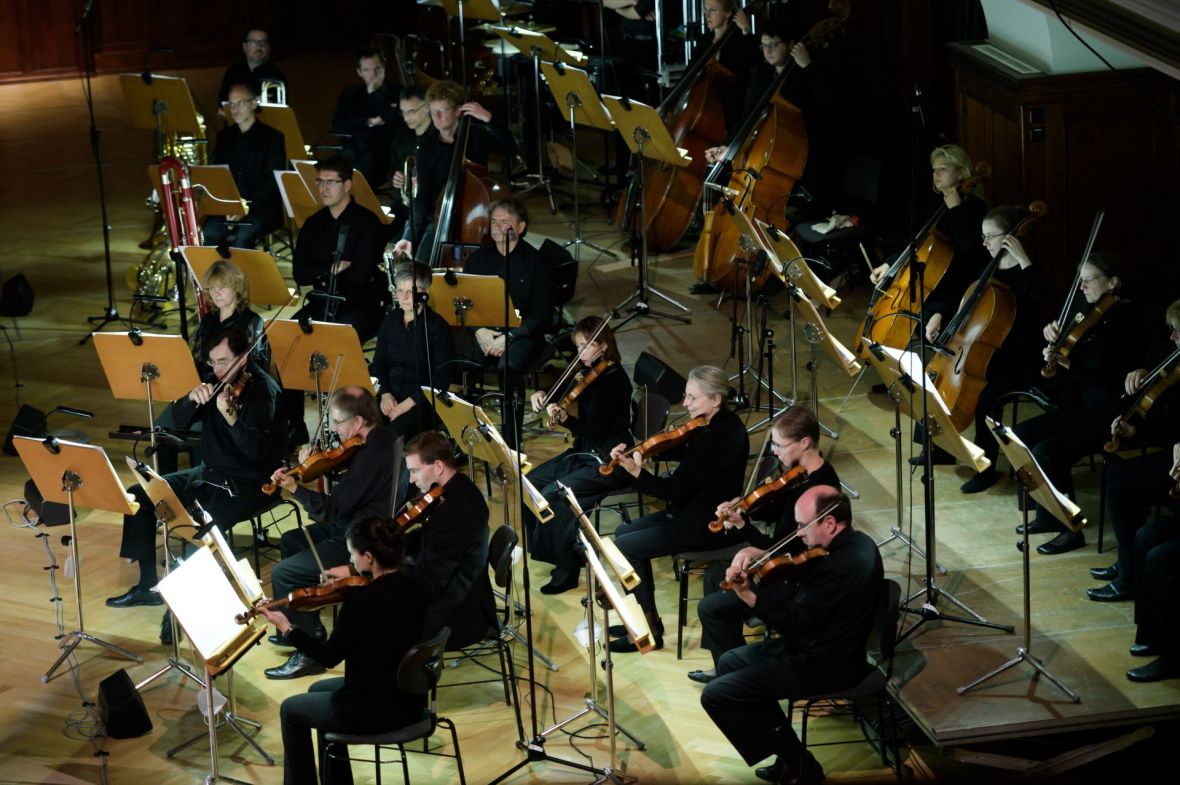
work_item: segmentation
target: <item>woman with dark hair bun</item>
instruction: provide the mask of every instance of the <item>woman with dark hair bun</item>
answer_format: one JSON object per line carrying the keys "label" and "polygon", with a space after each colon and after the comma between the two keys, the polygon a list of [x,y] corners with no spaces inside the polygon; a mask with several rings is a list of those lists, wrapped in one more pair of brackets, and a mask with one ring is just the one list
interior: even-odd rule
{"label": "woman with dark hair bun", "polygon": [[325,642],[292,625],[283,613],[268,609],[259,611],[301,652],[330,668],[344,661],[344,676],[319,680],[305,694],[292,696],[282,701],[280,713],[284,753],[284,785],[318,785],[311,735],[313,728],[319,733],[319,758],[322,766],[331,766],[330,781],[337,784],[352,785],[350,762],[325,757],[324,734],[328,732],[369,733],[392,730],[419,720],[425,705],[425,696],[404,694],[397,686],[397,665],[408,649],[420,642],[430,592],[424,579],[400,568],[405,549],[402,531],[386,518],[364,518],[353,523],[345,536],[355,572],[372,576],[371,584],[354,590],[343,602],[332,635]]}

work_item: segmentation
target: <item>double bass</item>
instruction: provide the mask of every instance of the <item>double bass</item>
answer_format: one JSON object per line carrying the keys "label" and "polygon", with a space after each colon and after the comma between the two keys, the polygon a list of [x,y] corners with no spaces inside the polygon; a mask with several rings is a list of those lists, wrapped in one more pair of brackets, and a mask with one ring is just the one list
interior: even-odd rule
{"label": "double bass", "polygon": [[[979,397],[987,382],[987,368],[993,355],[1007,337],[1016,316],[1016,297],[1009,287],[992,279],[1007,251],[1003,247],[983,270],[978,280],[970,285],[957,312],[934,342],[935,353],[928,364],[927,371],[950,411],[950,421],[961,433],[974,418]],[[1033,222],[1047,213],[1045,202],[1036,201],[1029,206],[1029,214],[1009,230],[1008,234],[1021,237]]]}
{"label": "double bass", "polygon": [[[711,168],[701,188],[737,195],[737,203],[723,201],[705,212],[705,225],[694,252],[694,269],[705,269],[705,279],[715,286],[745,296],[744,279],[733,260],[742,252],[740,228],[725,213],[738,209],[783,231],[789,228],[785,215],[786,202],[802,174],[808,158],[809,143],[801,112],[796,106],[779,95],[780,89],[796,68],[794,60],[789,60],[760,98],[757,111],[751,113],[732,136],[724,154]],[[848,0],[830,0],[827,8],[834,14],[814,25],[800,42],[810,49],[823,47],[841,30],[849,14]],[[756,292],[772,274],[769,266],[758,274],[751,286]],[[728,183],[723,188],[721,182],[728,171]]]}

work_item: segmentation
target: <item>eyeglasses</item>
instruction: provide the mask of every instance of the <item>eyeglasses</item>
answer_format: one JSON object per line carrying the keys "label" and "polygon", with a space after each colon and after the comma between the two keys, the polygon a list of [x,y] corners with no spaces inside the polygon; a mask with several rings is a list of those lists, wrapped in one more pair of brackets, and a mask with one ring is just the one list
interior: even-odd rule
{"label": "eyeglasses", "polygon": [[1088,277],[1084,277],[1080,279],[1081,284],[1086,285],[1103,278],[1107,278],[1106,274],[1099,274],[1094,276]]}
{"label": "eyeglasses", "polygon": [[772,448],[774,449],[783,450],[790,446],[790,445],[798,443],[798,440],[792,440],[782,443],[772,440]]}
{"label": "eyeglasses", "polygon": [[267,47],[270,45],[268,39],[246,39],[245,43],[252,46],[261,47]]}
{"label": "eyeglasses", "polygon": [[242,108],[247,106],[252,103],[255,99],[251,98],[252,99],[246,99],[230,100],[225,102],[224,105],[233,108]]}
{"label": "eyeglasses", "polygon": [[981,239],[985,242],[1001,237],[1005,236],[1009,233],[1005,232],[999,232],[1001,233],[985,234],[981,234]]}
{"label": "eyeglasses", "polygon": [[318,178],[314,181],[318,188],[326,185],[335,187],[343,183],[345,181],[338,179],[326,179]]}
{"label": "eyeglasses", "polygon": [[208,365],[213,368],[226,368],[233,364],[236,358],[226,358],[222,359],[210,359],[206,361]]}

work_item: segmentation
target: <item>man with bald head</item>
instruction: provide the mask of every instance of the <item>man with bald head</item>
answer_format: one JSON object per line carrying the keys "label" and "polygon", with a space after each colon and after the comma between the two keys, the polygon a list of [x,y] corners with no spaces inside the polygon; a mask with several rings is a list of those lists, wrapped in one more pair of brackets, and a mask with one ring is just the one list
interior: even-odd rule
{"label": "man with bald head", "polygon": [[745,548],[735,556],[726,576],[736,594],[780,637],[730,650],[717,661],[717,677],[706,686],[701,697],[702,706],[749,766],[771,755],[778,755],[775,764],[755,770],[759,778],[782,783],[819,783],[825,778],[822,769],[809,752],[800,765],[802,746],[779,702],[788,699],[845,689],[856,684],[867,673],[866,654],[867,641],[883,587],[883,569],[879,553],[871,537],[853,529],[849,498],[833,486],[821,485],[808,489],[796,502],[795,515],[801,543],[813,553],[814,563],[801,570],[798,581],[753,585],[747,574],[753,563],[767,552],[759,548]]}

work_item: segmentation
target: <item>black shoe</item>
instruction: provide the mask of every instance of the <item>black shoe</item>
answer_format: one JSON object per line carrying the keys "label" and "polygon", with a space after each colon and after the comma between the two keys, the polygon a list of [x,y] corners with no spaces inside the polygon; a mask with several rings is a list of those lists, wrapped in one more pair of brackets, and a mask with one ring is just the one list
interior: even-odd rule
{"label": "black shoe", "polygon": [[[625,636],[612,639],[609,643],[610,652],[615,653],[633,653],[639,650],[636,644],[629,637]],[[663,639],[660,633],[653,630],[652,635],[655,650],[659,650],[663,648]]]}
{"label": "black shoe", "polygon": [[1162,656],[1150,663],[1127,671],[1126,675],[1129,680],[1135,682],[1151,682],[1173,678],[1180,677],[1180,666],[1167,661]]}
{"label": "black shoe", "polygon": [[1115,580],[1119,577],[1117,564],[1107,567],[1100,567],[1090,568],[1089,573],[1094,579],[1107,582]]}
{"label": "black shoe", "polygon": [[1078,532],[1067,531],[1059,534],[1054,538],[1048,542],[1037,547],[1037,552],[1043,555],[1055,555],[1072,551],[1085,546],[1085,538],[1083,532]]}
{"label": "black shoe", "polygon": [[[933,456],[933,465],[952,465],[956,463],[956,460],[952,454],[941,448],[936,447]],[[922,453],[909,459],[910,466],[921,466],[925,464],[926,460],[926,455],[924,451]]]}
{"label": "black shoe", "polygon": [[1118,587],[1113,581],[1101,587],[1087,589],[1087,594],[1090,600],[1098,602],[1115,602],[1128,600],[1132,599],[1132,592],[1126,589]]}
{"label": "black shoe", "polygon": [[825,780],[825,773],[817,760],[809,753],[806,757],[802,772],[787,772],[777,781],[783,785],[818,785]]}
{"label": "black shoe", "polygon": [[[173,645],[173,634],[172,619],[170,611],[166,611],[162,618],[159,636],[160,643],[164,645]],[[183,630],[177,625],[177,634],[182,640],[183,636]]]}
{"label": "black shoe", "polygon": [[281,666],[267,669],[263,672],[268,679],[283,680],[325,673],[325,667],[312,658],[300,652],[296,652]]}
{"label": "black shoe", "polygon": [[123,608],[138,606],[158,606],[163,604],[163,600],[157,592],[146,590],[142,590],[137,587],[133,587],[124,594],[106,599],[106,605],[110,607]]}
{"label": "black shoe", "polygon": [[559,594],[578,587],[580,576],[580,568],[557,567],[553,572],[550,581],[540,588],[541,593],[549,595]]}
{"label": "black shoe", "polygon": [[702,684],[707,684],[718,677],[716,668],[708,670],[694,670],[687,673],[687,677],[693,681]]}
{"label": "black shoe", "polygon": [[1129,652],[1131,656],[1140,657],[1156,657],[1159,653],[1155,646],[1148,644],[1136,643],[1129,646]]}
{"label": "black shoe", "polygon": [[755,776],[764,781],[774,783],[779,782],[783,775],[785,766],[782,762],[782,756],[778,756],[773,764],[766,766],[755,768]]}
{"label": "black shoe", "polygon": [[[1043,521],[1036,517],[1029,525],[1029,535],[1054,533],[1058,534],[1063,531],[1062,526],[1054,520]],[[1024,525],[1020,524],[1015,527],[1015,532],[1019,535],[1023,535],[1024,531]]]}
{"label": "black shoe", "polygon": [[690,294],[717,294],[720,290],[716,287],[707,281],[702,280],[694,283],[690,286],[688,290]]}
{"label": "black shoe", "polygon": [[969,494],[979,493],[992,487],[997,483],[997,476],[995,470],[990,468],[978,473],[962,485],[960,489],[962,493]]}
{"label": "black shoe", "polygon": [[292,645],[287,635],[277,632],[267,637],[267,641],[277,646],[289,648],[293,646]]}
{"label": "black shoe", "polygon": [[[608,636],[614,638],[627,636],[627,630],[624,624],[616,624],[608,626]],[[663,635],[665,631],[662,619],[657,619],[654,630],[659,636]]]}

